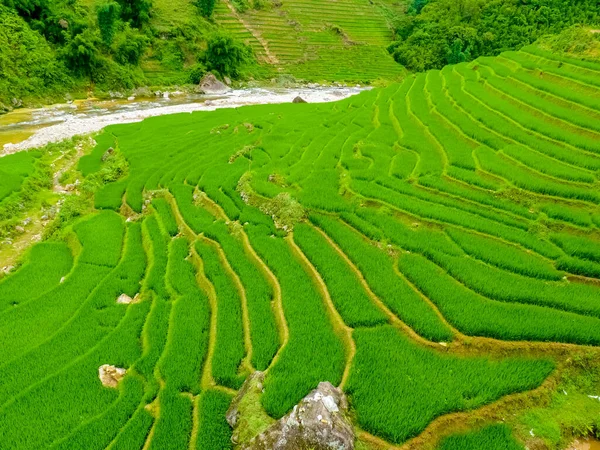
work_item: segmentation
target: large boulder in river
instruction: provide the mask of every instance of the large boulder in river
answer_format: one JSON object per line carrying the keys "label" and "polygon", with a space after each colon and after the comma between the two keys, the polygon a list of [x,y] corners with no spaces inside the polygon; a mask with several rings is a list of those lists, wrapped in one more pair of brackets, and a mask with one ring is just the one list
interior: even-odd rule
{"label": "large boulder in river", "polygon": [[225,84],[217,79],[213,73],[207,73],[202,79],[198,87],[198,92],[206,94],[222,94],[230,91],[230,88]]}
{"label": "large boulder in river", "polygon": [[239,449],[248,450],[353,450],[355,438],[353,427],[348,418],[348,402],[343,392],[328,382],[323,382],[295,406],[291,412],[249,441],[241,445]]}

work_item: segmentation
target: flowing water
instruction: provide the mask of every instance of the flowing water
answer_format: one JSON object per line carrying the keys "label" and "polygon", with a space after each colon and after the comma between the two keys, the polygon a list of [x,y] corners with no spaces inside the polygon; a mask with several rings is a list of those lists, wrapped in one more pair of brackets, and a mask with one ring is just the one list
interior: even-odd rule
{"label": "flowing water", "polygon": [[600,450],[600,441],[593,438],[587,438],[585,439],[579,439],[574,442],[567,450]]}
{"label": "flowing water", "polygon": [[84,100],[66,104],[54,105],[38,109],[20,109],[0,116],[0,156],[18,151],[42,146],[51,142],[57,142],[78,135],[95,132],[111,124],[136,122],[152,116],[179,113],[190,113],[194,111],[208,111],[220,108],[229,108],[247,105],[291,102],[297,95],[310,103],[336,101],[356,94],[365,88],[355,87],[310,87],[290,89],[268,89],[258,88],[234,90],[220,96],[190,95],[182,95],[166,98],[137,99],[132,101],[123,99],[107,100]]}

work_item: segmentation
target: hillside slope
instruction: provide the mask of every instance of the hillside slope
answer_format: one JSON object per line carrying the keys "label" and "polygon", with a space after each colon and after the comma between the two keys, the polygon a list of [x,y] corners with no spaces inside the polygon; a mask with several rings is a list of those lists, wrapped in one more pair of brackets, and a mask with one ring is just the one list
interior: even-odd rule
{"label": "hillside slope", "polygon": [[[264,392],[251,408],[263,422],[282,416],[323,379],[347,392],[364,448],[434,448],[441,435],[498,417],[532,443],[530,419],[522,417],[528,407],[542,408],[558,397],[584,430],[597,424],[600,403],[588,393],[600,390],[600,63],[561,56],[533,46],[521,50],[407,77],[404,81],[335,103],[267,105],[157,117],[142,122],[108,127],[66,179],[79,181],[47,234],[70,245],[36,247],[20,268],[0,281],[0,434],[3,446],[13,449],[231,449],[231,431],[223,417],[246,376],[255,370],[265,371]],[[0,170],[20,172],[4,197],[18,203],[32,165],[0,160]],[[561,416],[539,414],[534,439],[563,440]],[[97,369],[106,363],[128,370],[118,389],[101,386]],[[64,261],[60,269],[42,279],[37,268],[49,258]],[[140,301],[129,304],[116,302],[122,293]],[[507,438],[505,430],[475,439]],[[581,371],[591,374],[584,383],[575,382]]]}
{"label": "hillside slope", "polygon": [[[216,4],[215,21],[237,37],[252,46],[259,60],[274,67],[278,73],[289,74],[305,80],[354,81],[370,81],[378,79],[396,80],[404,73],[404,69],[396,63],[385,49],[392,41],[391,25],[388,21],[392,10],[389,6],[366,0],[286,0],[261,9],[248,9],[240,13],[231,0],[221,0]],[[393,10],[399,12],[402,8],[396,5]]]}

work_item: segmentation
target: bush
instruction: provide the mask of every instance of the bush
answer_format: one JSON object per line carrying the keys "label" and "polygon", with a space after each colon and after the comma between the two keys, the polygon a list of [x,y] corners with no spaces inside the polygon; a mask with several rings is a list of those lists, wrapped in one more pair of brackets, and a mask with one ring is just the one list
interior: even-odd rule
{"label": "bush", "polygon": [[204,55],[204,62],[209,71],[215,71],[224,76],[230,76],[236,78],[240,75],[240,70],[242,66],[250,61],[252,57],[252,53],[250,48],[244,44],[236,41],[230,36],[221,33],[217,33],[210,37],[207,43],[207,49]]}
{"label": "bush", "polygon": [[126,26],[125,30],[117,36],[113,48],[114,56],[116,61],[124,65],[126,64],[137,65],[148,44],[148,38],[144,35]]}
{"label": "bush", "polygon": [[203,63],[198,63],[192,67],[189,71],[189,83],[191,84],[195,84],[195,85],[199,84],[202,79],[206,73],[206,67]]}
{"label": "bush", "polygon": [[195,4],[198,8],[203,16],[207,18],[211,18],[216,2],[215,0],[195,0]]}
{"label": "bush", "polygon": [[71,70],[78,75],[86,75],[91,77],[100,64],[100,52],[98,48],[102,41],[98,32],[87,29],[69,40],[66,46],[61,49],[61,56]]}
{"label": "bush", "polygon": [[120,5],[113,1],[109,1],[98,6],[97,11],[97,16],[98,24],[103,42],[107,45],[111,45],[116,31],[118,21],[120,17],[121,9]]}
{"label": "bush", "polygon": [[150,20],[150,10],[152,6],[152,0],[118,0],[119,3],[122,9],[121,16],[123,20],[128,22],[135,27],[139,27]]}
{"label": "bush", "polygon": [[0,102],[9,103],[12,99],[33,95],[37,96],[51,93],[59,89],[68,89],[71,83],[62,62],[57,59],[56,54],[40,34],[30,29],[25,21],[12,11],[0,5]]}

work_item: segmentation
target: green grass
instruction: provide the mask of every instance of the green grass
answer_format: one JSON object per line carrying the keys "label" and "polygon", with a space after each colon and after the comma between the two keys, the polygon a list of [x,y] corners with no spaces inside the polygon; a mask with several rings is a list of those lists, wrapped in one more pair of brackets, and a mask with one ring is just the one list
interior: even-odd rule
{"label": "green grass", "polygon": [[34,152],[21,152],[0,158],[0,202],[12,193],[20,189],[25,179],[34,172],[36,158],[39,158],[40,155]]}
{"label": "green grass", "polygon": [[4,278],[0,282],[0,312],[33,299],[59,285],[61,279],[69,273],[73,266],[73,257],[67,245],[61,242],[45,242],[32,247],[26,258],[22,267],[12,275]]}
{"label": "green grass", "polygon": [[508,393],[528,390],[538,386],[554,369],[551,361],[519,359],[509,359],[490,361],[486,359],[456,357],[419,347],[390,325],[376,328],[354,331],[354,337],[357,343],[357,352],[348,389],[351,400],[356,409],[358,422],[365,429],[384,437],[390,442],[399,443],[419,433],[435,417],[455,411],[472,409]]}
{"label": "green grass", "polygon": [[[341,385],[349,397],[353,421],[372,434],[401,446],[437,418],[455,412],[467,412],[539,386],[556,366],[566,371],[578,357],[576,346],[600,346],[600,287],[600,261],[597,122],[600,103],[599,68],[528,49],[422,74],[336,102],[253,106],[155,117],[138,123],[111,126],[96,137],[98,145],[78,163],[82,186],[60,203],[60,220],[49,225],[52,240],[32,247],[13,271],[0,280],[0,438],[1,448],[142,448],[161,449],[231,448],[230,430],[223,417],[233,396],[252,368],[267,372],[264,384],[244,407],[245,438],[286,414],[322,380]],[[372,18],[375,6],[346,0],[326,5],[293,0],[291,4],[240,13],[249,24],[259,26],[285,73],[352,79],[360,66],[384,75],[382,55],[369,50],[382,46],[389,32]],[[532,427],[552,445],[565,444],[558,422],[575,431],[592,426],[587,395],[597,392],[596,383],[565,387],[574,403],[541,403],[536,395],[518,403],[532,412],[497,410],[522,439]],[[21,178],[1,178],[12,190],[0,203],[0,215],[11,233],[28,207],[44,195],[49,210],[59,197],[51,191],[50,158],[64,147],[52,145],[36,154],[25,153],[14,171]],[[518,448],[508,428],[468,419],[465,425],[491,425],[443,440],[441,448]],[[117,390],[101,387],[97,373],[101,363],[129,369]],[[167,11],[163,1],[153,19],[178,25],[188,6]],[[233,18],[220,2],[214,19],[219,23]],[[509,340],[510,354],[482,349]],[[116,304],[121,293],[138,298],[133,305]],[[349,331],[358,351],[351,361],[352,346],[340,330]],[[330,18],[342,31],[318,25]],[[107,148],[119,144],[113,156],[104,159]],[[555,408],[546,422],[540,409]],[[347,39],[364,42],[345,49]],[[298,257],[294,242],[311,264]],[[334,54],[324,72],[322,59]],[[38,225],[33,214],[27,233]],[[554,344],[573,344],[558,352]]]}
{"label": "green grass", "polygon": [[242,374],[238,373],[242,360],[245,356],[241,297],[231,276],[225,271],[215,247],[203,242],[197,242],[195,248],[203,262],[205,275],[215,288],[217,299],[217,331],[215,353],[212,362],[212,375],[218,384],[236,389],[240,388],[244,378]]}
{"label": "green grass", "polygon": [[229,425],[225,419],[225,415],[232,400],[232,396],[221,391],[215,390],[208,390],[201,395],[199,399],[199,426],[197,438],[197,450],[211,450],[215,449],[224,450],[233,448],[231,437],[232,431]]}
{"label": "green grass", "polygon": [[337,385],[341,380],[344,364],[344,348],[328,319],[323,300],[316,286],[294,255],[286,242],[279,238],[274,239],[265,234],[263,228],[253,228],[248,231],[253,246],[278,278],[281,285],[283,300],[283,306],[290,333],[288,345],[282,349],[280,358],[265,378],[265,392],[262,398],[262,404],[271,416],[280,417],[287,413],[292,407],[322,381],[329,381]]}
{"label": "green grass", "polygon": [[444,439],[438,447],[439,450],[477,450],[485,448],[491,450],[523,450],[524,446],[515,439],[509,426],[501,424],[489,425],[479,430],[453,435]]}

